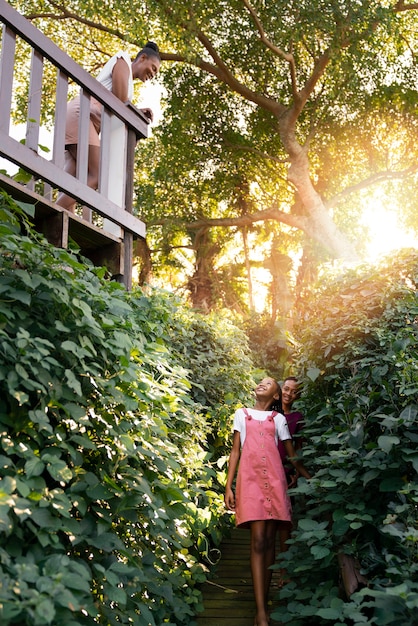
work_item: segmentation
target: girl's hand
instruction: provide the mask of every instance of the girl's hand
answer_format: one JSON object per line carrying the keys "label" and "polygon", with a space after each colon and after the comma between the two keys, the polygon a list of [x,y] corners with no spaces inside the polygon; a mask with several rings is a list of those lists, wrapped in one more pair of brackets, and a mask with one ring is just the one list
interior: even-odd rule
{"label": "girl's hand", "polygon": [[225,492],[224,502],[227,509],[230,510],[234,511],[235,509],[235,497],[233,492],[231,488],[227,488]]}
{"label": "girl's hand", "polygon": [[288,487],[289,489],[296,486],[297,484],[298,478],[300,474],[298,473],[300,472],[296,472],[291,475],[291,479],[288,485]]}

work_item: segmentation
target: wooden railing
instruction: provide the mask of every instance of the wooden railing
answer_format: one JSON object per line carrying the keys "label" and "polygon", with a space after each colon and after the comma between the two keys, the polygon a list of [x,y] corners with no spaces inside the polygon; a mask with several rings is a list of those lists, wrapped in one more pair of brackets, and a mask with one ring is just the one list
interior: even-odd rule
{"label": "wooden railing", "polygon": [[[35,220],[39,227],[56,245],[67,246],[70,237],[80,245],[81,251],[95,262],[108,265],[113,275],[130,289],[132,277],[132,250],[134,237],[145,237],[145,224],[132,215],[134,157],[136,140],[147,137],[147,119],[134,107],[126,106],[83,69],[4,0],[0,0],[0,19],[3,24],[0,64],[0,155],[30,174],[33,182],[23,186],[7,176],[0,175],[0,185],[14,196],[31,198],[36,208]],[[65,122],[69,80],[80,86],[80,115],[77,172],[75,177],[64,171]],[[38,147],[41,122],[42,92],[45,59],[53,65],[56,74],[52,158],[48,158]],[[102,104],[102,119],[99,185],[97,191],[87,186],[89,109],[91,95]],[[23,143],[13,137],[11,119],[14,103],[14,87],[19,84],[19,93],[27,93],[26,111],[27,115],[25,138]],[[81,215],[69,213],[54,203],[59,189],[75,199],[83,209]],[[31,60],[29,74],[26,78],[17,70],[16,47],[21,38]],[[22,88],[23,81],[27,81],[27,89]]]}

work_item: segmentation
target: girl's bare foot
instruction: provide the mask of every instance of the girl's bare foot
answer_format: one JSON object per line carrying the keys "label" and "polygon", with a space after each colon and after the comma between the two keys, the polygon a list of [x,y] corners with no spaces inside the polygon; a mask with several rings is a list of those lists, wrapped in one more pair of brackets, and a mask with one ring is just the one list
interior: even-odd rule
{"label": "girl's bare foot", "polygon": [[257,615],[255,619],[254,626],[269,626],[269,620],[267,615],[265,614],[261,614],[263,615]]}

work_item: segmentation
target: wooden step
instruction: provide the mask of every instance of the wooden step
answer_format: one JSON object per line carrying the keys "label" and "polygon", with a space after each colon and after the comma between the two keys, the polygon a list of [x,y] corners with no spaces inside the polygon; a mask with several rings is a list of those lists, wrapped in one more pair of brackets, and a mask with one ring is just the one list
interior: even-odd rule
{"label": "wooden step", "polygon": [[[250,530],[234,529],[229,537],[223,541],[220,548],[221,558],[213,573],[211,579],[202,585],[204,611],[196,617],[196,623],[200,626],[254,626],[255,606],[250,566]],[[278,626],[278,622],[271,621],[271,626]],[[273,572],[273,581],[277,574]]]}

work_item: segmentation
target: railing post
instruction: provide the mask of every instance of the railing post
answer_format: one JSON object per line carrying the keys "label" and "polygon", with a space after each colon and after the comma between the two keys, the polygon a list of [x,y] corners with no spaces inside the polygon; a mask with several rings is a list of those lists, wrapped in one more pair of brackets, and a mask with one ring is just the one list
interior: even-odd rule
{"label": "railing post", "polygon": [[58,69],[57,72],[56,94],[55,113],[53,146],[53,162],[59,167],[63,169],[65,161],[64,157],[65,145],[65,128],[67,104],[68,82],[68,78],[62,71]]}
{"label": "railing post", "polygon": [[[125,189],[127,170],[127,152],[126,125],[117,117],[113,115],[109,118],[104,118],[102,127],[101,164],[100,181],[106,189],[106,193],[99,187],[100,191],[110,200],[122,208],[125,207]],[[103,229],[120,237],[122,235],[121,228],[110,220],[104,219],[103,224]],[[112,182],[109,184],[110,178]]]}
{"label": "railing post", "polygon": [[[37,154],[38,153],[41,107],[42,84],[43,70],[43,56],[36,50],[32,48],[31,62],[28,104],[26,134],[25,141],[27,147],[32,150]],[[35,188],[35,180],[33,177],[27,184],[28,188],[34,190]]]}
{"label": "railing post", "polygon": [[[128,132],[126,158],[126,179],[125,202],[125,210],[131,214],[133,211],[134,170],[135,158],[135,149],[137,142],[137,138],[135,133],[131,128]],[[126,289],[130,290],[132,286],[133,234],[125,230],[124,235],[124,282]]]}
{"label": "railing post", "polygon": [[26,140],[26,145],[35,152],[38,153],[39,136],[41,109],[42,84],[43,68],[43,56],[37,51],[32,48],[32,54],[30,75],[29,94],[27,117]]}

